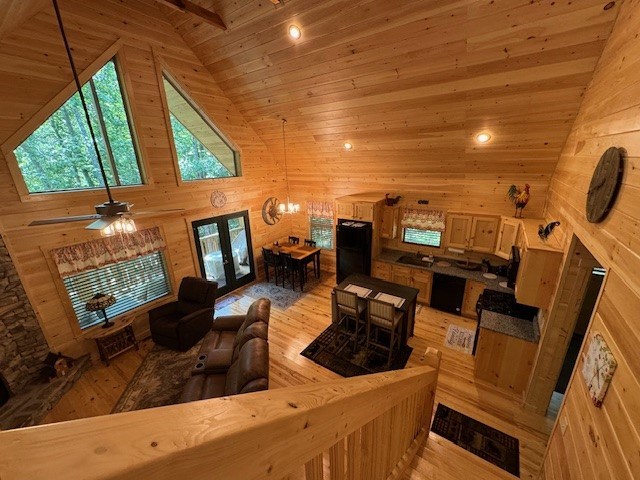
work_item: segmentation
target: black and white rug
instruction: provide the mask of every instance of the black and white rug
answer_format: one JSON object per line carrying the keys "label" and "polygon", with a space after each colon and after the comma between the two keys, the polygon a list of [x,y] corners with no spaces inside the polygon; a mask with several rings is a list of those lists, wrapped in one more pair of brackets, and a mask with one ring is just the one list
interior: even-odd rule
{"label": "black and white rug", "polygon": [[372,348],[366,349],[364,335],[361,335],[357,346],[353,351],[353,341],[350,333],[338,329],[337,340],[334,327],[330,326],[308,346],[300,354],[328,369],[345,377],[349,377],[400,369],[404,368],[413,350],[410,346],[405,346],[395,353],[390,367],[387,367],[388,352]]}

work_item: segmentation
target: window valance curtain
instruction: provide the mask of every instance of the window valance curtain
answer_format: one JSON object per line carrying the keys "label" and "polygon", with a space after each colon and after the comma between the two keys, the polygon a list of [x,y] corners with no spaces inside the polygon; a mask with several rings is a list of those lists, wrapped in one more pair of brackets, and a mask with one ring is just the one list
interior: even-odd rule
{"label": "window valance curtain", "polygon": [[307,209],[308,215],[313,217],[328,218],[333,219],[334,214],[333,211],[333,203],[331,202],[311,201],[307,203]]}
{"label": "window valance curtain", "polygon": [[158,227],[154,227],[132,233],[103,238],[51,250],[54,261],[62,278],[85,271],[96,269],[106,265],[117,263],[121,261],[134,258],[167,248]]}
{"label": "window valance curtain", "polygon": [[444,232],[445,228],[445,215],[444,211],[434,210],[415,209],[405,208],[402,213],[401,223],[402,227],[424,230],[431,230],[440,232]]}

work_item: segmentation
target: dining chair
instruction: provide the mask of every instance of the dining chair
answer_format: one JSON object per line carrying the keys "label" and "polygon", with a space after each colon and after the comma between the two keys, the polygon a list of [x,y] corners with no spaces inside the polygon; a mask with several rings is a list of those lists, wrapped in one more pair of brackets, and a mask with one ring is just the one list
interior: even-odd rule
{"label": "dining chair", "polygon": [[[358,342],[358,334],[360,330],[365,328],[365,317],[367,305],[366,300],[358,297],[356,293],[341,289],[335,288],[334,290],[336,297],[336,305],[337,315],[333,322],[334,330],[334,346],[338,336],[338,330],[344,321],[344,329],[352,336],[353,342],[353,351],[356,350]],[[349,328],[349,319],[354,319],[354,328],[352,332]]]}
{"label": "dining chair", "polygon": [[274,270],[275,280],[276,286],[278,283],[278,272],[281,268],[280,262],[280,258],[273,251],[266,248],[262,246],[262,251],[265,273],[266,278],[267,282],[270,282],[269,273],[269,267],[272,267]]}
{"label": "dining chair", "polygon": [[299,237],[293,236],[289,236],[289,241],[291,244],[298,245],[300,240]]}
{"label": "dining chair", "polygon": [[280,252],[278,256],[280,257],[281,264],[282,268],[282,283],[283,289],[285,286],[285,280],[288,280],[291,286],[292,290],[296,291],[295,290],[296,276],[300,276],[299,277],[301,292],[303,288],[303,284],[299,267],[298,262],[292,257],[291,253]]}
{"label": "dining chair", "polygon": [[[316,255],[312,255],[314,256],[307,257],[304,262],[304,274],[306,278],[308,271],[308,267],[311,262],[313,266],[314,275],[318,278],[317,264],[316,259]],[[316,241],[308,239],[304,239],[304,246],[316,248]]]}
{"label": "dining chair", "polygon": [[[367,339],[366,344],[367,350],[370,343],[376,346],[389,351],[387,367],[390,366],[395,345],[400,346],[400,327],[403,316],[403,312],[396,309],[393,304],[370,298],[367,305],[367,322],[366,335]],[[390,337],[388,345],[381,343],[378,335],[380,330],[388,331]],[[375,329],[375,339],[371,339],[371,330],[373,326]]]}

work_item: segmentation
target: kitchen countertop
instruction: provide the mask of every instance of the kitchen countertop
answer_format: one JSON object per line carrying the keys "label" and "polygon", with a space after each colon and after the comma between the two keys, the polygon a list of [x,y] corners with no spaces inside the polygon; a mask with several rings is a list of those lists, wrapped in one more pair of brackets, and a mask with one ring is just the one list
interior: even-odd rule
{"label": "kitchen countertop", "polygon": [[498,276],[496,279],[488,279],[483,276],[483,272],[479,270],[472,271],[463,269],[455,266],[455,260],[442,257],[438,257],[446,260],[452,264],[448,267],[439,267],[434,263],[430,265],[426,263],[420,266],[411,264],[401,263],[397,261],[400,257],[413,254],[410,252],[396,250],[384,249],[381,254],[374,259],[375,260],[394,264],[411,268],[421,269],[433,272],[472,280],[486,284],[486,288],[503,292],[514,293],[514,289],[502,287],[498,284],[501,282],[506,282],[507,278]]}
{"label": "kitchen countertop", "polygon": [[531,321],[502,314],[487,310],[483,310],[481,316],[479,326],[496,332],[518,338],[533,343],[539,343],[540,334],[536,317]]}

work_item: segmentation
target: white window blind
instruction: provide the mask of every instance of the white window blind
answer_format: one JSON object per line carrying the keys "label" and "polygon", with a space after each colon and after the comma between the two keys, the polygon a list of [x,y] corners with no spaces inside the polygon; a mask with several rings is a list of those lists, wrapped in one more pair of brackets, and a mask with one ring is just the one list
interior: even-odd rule
{"label": "white window blind", "polygon": [[163,253],[158,251],[137,258],[108,265],[101,268],[82,272],[62,279],[68,294],[81,329],[85,329],[97,324],[103,322],[102,312],[88,312],[85,308],[85,303],[97,293],[110,294],[116,296],[116,303],[106,309],[107,317],[112,318],[170,293],[170,287]]}
{"label": "white window blind", "polygon": [[441,247],[441,242],[442,232],[438,231],[409,228],[403,228],[403,242],[436,247]]}

